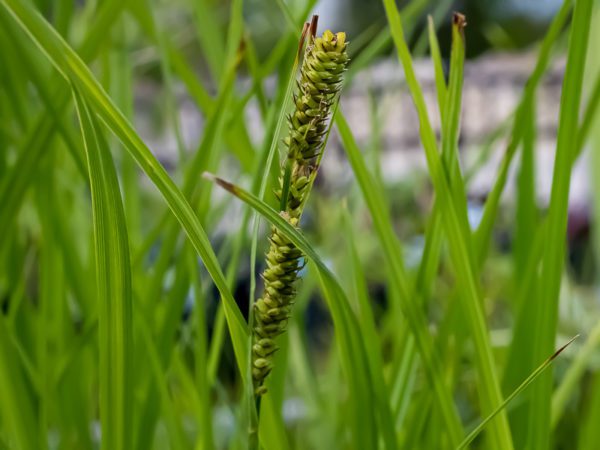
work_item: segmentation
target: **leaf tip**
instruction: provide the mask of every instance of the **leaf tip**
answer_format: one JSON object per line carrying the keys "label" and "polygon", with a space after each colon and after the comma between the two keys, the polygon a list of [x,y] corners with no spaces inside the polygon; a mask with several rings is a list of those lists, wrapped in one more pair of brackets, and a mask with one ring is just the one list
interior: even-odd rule
{"label": "leaf tip", "polygon": [[565,344],[557,350],[556,351],[550,358],[549,361],[552,361],[557,357],[574,341],[581,335],[579,334],[578,334],[573,337]]}
{"label": "leaf tip", "polygon": [[236,187],[231,183],[222,179],[215,175],[209,172],[203,172],[202,177],[206,179],[215,183],[223,188],[228,191],[235,194],[236,190]]}
{"label": "leaf tip", "polygon": [[209,172],[205,171],[202,173],[202,177],[210,181],[215,182],[216,182],[217,176]]}
{"label": "leaf tip", "polygon": [[458,12],[454,12],[453,14],[453,18],[452,19],[453,25],[457,26],[461,32],[467,25],[466,16],[463,14]]}

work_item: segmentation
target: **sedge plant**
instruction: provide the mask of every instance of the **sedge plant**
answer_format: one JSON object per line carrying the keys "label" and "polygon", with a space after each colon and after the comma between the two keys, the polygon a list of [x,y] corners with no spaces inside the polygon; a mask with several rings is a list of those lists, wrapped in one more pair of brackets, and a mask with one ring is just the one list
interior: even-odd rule
{"label": "sedge plant", "polygon": [[[600,439],[600,373],[597,366],[600,310],[595,295],[600,279],[592,263],[589,284],[578,282],[565,239],[572,170],[585,157],[594,187],[598,181],[600,77],[593,43],[599,40],[599,10],[592,0],[565,0],[532,53],[536,61],[513,112],[488,136],[475,164],[466,165],[460,135],[469,84],[468,51],[474,19],[450,12],[451,1],[413,0],[400,10],[393,0],[383,0],[381,22],[354,33],[349,47],[344,33],[316,33],[316,22],[306,25],[299,46],[298,35],[318,0],[264,2],[203,0],[171,2],[144,0],[88,2],[0,0],[0,450],[206,450],[226,448],[303,449],[493,448],[595,450]],[[566,58],[550,204],[547,214],[537,184],[541,146],[537,103],[549,66],[564,54]],[[387,135],[395,103],[384,101],[392,89],[408,90],[415,106],[426,165],[397,180],[383,168],[390,151],[402,152]],[[397,48],[400,65],[388,66],[407,82],[369,86],[377,58],[391,58]],[[473,226],[467,194],[482,175],[491,181],[480,222]],[[429,43],[434,83],[422,84],[415,61]],[[342,157],[343,177],[314,184],[321,164],[337,163]],[[222,173],[237,185],[209,176],[233,195],[225,195],[199,175],[206,171]],[[148,128],[173,138],[173,152],[162,152],[163,140],[152,140]],[[492,151],[500,146],[501,158],[496,174],[484,172]],[[194,121],[191,134],[185,112],[191,104],[204,120]],[[437,41],[437,29],[452,17],[449,39]],[[261,266],[264,288],[254,296],[255,266]],[[593,189],[591,216],[599,218],[600,189]],[[248,280],[252,298],[248,321],[243,312]],[[367,147],[355,120],[370,124]],[[251,217],[264,219],[272,228],[260,234],[258,222]],[[340,152],[321,157],[330,144],[339,144]],[[265,261],[256,262],[256,248],[267,248]],[[366,100],[357,120],[352,105]],[[580,332],[581,337],[566,349],[561,345]],[[600,245],[583,245],[596,258]],[[513,171],[519,174],[513,189],[508,189]],[[509,235],[510,246],[496,238]],[[590,224],[596,242],[596,220]]]}

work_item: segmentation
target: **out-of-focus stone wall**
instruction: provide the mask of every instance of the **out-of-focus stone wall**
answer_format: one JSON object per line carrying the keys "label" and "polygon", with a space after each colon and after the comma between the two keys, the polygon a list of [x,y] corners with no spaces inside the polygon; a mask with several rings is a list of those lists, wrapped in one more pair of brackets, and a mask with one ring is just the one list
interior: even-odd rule
{"label": "out-of-focus stone wall", "polygon": [[[395,180],[411,174],[416,170],[426,170],[426,162],[420,142],[418,118],[407,88],[404,83],[403,71],[395,61],[383,61],[358,75],[344,95],[342,101],[342,108],[359,143],[368,148],[372,138],[373,120],[373,108],[369,108],[369,102],[374,102],[379,123],[382,148],[382,173],[387,180]],[[469,168],[480,155],[489,136],[504,124],[508,128],[513,113],[521,97],[524,86],[535,65],[537,54],[530,52],[519,54],[491,54],[466,63],[462,107],[460,149],[463,168]],[[536,100],[536,118],[537,132],[536,155],[537,184],[540,202],[544,204],[548,201],[552,177],[562,80],[566,61],[562,58],[553,61],[537,92]],[[488,161],[474,176],[469,189],[470,194],[477,197],[484,196],[490,189],[507,143],[506,138],[499,138],[491,148],[491,155]],[[433,126],[439,137],[440,125],[432,63],[428,60],[417,60],[415,64],[415,71],[422,86]],[[574,206],[584,205],[587,201],[588,177],[583,156],[574,171],[571,192],[571,201]],[[504,197],[510,197],[514,184],[514,168],[518,165],[513,163],[513,170]],[[336,164],[331,164],[327,167],[334,172]]]}
{"label": "out-of-focus stone wall", "polygon": [[[345,89],[342,95],[341,107],[360,146],[367,151],[372,145],[374,136],[378,136],[381,147],[382,174],[386,180],[394,181],[419,172],[426,173],[426,161],[420,144],[418,119],[407,88],[404,83],[403,71],[394,59],[380,61],[360,72]],[[534,51],[517,54],[489,54],[466,63],[463,96],[460,147],[462,166],[468,169],[480,155],[487,138],[504,123],[510,125],[509,120],[522,94],[523,88],[534,67],[537,55]],[[552,176],[561,86],[565,63],[563,58],[553,60],[537,92],[537,138],[536,153],[538,194],[543,205],[548,199]],[[491,156],[473,178],[469,186],[469,195],[483,197],[490,189],[507,143],[505,138],[500,138],[491,148]],[[322,170],[324,182],[348,180],[351,174],[335,131],[330,139]],[[187,146],[193,148],[201,137],[203,120],[190,99],[182,95],[178,102],[182,135]],[[416,74],[423,88],[432,124],[438,135],[440,126],[432,62],[428,59],[415,60]],[[139,121],[140,130],[166,165],[176,160],[176,141],[172,132],[157,134],[150,117]],[[576,167],[572,178],[571,201],[574,206],[587,203],[588,174],[585,170],[585,154]],[[251,102],[244,113],[252,139],[258,144],[263,135],[262,123],[256,105]],[[514,170],[505,192],[505,198],[510,199],[514,183]],[[139,103],[153,96],[143,92],[151,87],[142,87],[138,94]],[[267,80],[265,84],[267,91],[272,90],[273,80]]]}

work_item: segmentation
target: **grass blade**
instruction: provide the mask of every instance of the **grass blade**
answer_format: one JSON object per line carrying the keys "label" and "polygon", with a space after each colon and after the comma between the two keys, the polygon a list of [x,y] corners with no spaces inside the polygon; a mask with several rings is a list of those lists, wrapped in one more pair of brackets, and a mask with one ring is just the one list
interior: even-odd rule
{"label": "grass blade", "polygon": [[35,437],[36,422],[33,399],[28,391],[24,382],[26,378],[16,356],[19,352],[14,346],[10,337],[5,318],[0,316],[0,410],[2,414],[2,421],[9,429],[13,442],[17,444],[19,449],[28,450],[35,450],[43,447],[42,436]]}
{"label": "grass blade", "polygon": [[200,256],[221,295],[225,305],[225,312],[235,350],[237,362],[244,380],[246,380],[246,354],[247,328],[244,320],[230,291],[208,238],[197,217],[184,196],[124,116],[115,106],[94,77],[89,69],[72,49],[30,5],[14,0],[2,0],[1,7],[6,9],[35,42],[38,47],[61,73],[66,78],[75,84],[94,112],[105,122],[107,126],[121,141],[127,150],[160,191],[173,213],[184,229],[196,251]]}
{"label": "grass blade", "polygon": [[124,212],[116,172],[109,151],[98,124],[78,92],[74,90],[74,97],[81,128],[88,165],[92,199],[98,300],[100,347],[100,413],[102,428],[102,449],[126,450],[132,448],[133,398],[133,359],[132,302],[129,248]]}
{"label": "grass blade", "polygon": [[564,376],[562,381],[554,393],[552,399],[552,408],[551,425],[554,430],[565,408],[571,394],[575,390],[591,359],[600,344],[600,322],[598,322],[595,327],[591,330],[590,334],[572,362]]}
{"label": "grass blade", "polygon": [[411,328],[418,348],[425,366],[426,374],[436,395],[437,403],[445,422],[446,430],[453,445],[457,445],[462,435],[462,426],[451,396],[439,374],[441,373],[439,360],[433,351],[433,342],[427,328],[427,323],[424,315],[419,306],[420,302],[415,302],[416,293],[412,289],[405,270],[398,242],[394,234],[388,210],[383,200],[383,196],[374,189],[376,185],[370,176],[342,112],[338,111],[335,120],[339,132],[347,155],[370,211],[390,273],[390,281],[400,303],[399,307],[406,318],[408,324]]}
{"label": "grass blade", "polygon": [[378,408],[381,432],[386,449],[393,449],[397,447],[389,399],[389,393],[383,375],[383,359],[381,353],[381,343],[377,333],[376,324],[371,305],[369,301],[367,286],[361,263],[355,243],[357,239],[352,225],[349,211],[344,207],[343,216],[343,224],[349,244],[348,243],[351,265],[350,275],[354,282],[354,287],[357,304],[357,315],[362,319],[359,324],[366,348],[369,349],[367,355],[369,362]]}
{"label": "grass blade", "polygon": [[[425,151],[430,174],[441,208],[452,261],[461,291],[459,297],[463,303],[463,310],[470,326],[476,350],[476,362],[480,378],[479,391],[483,414],[489,414],[503,401],[495,368],[476,277],[477,271],[474,271],[469,229],[465,230],[466,218],[464,214],[466,206],[458,204],[449,180],[449,174],[445,172],[437,148],[435,136],[429,120],[422,91],[415,75],[410,54],[404,38],[400,16],[393,0],[384,0],[384,4],[394,40],[419,117],[421,140]],[[499,448],[509,449],[513,448],[511,435],[506,414],[502,411],[492,423],[491,431],[493,436],[491,440]]]}
{"label": "grass blade", "polygon": [[[493,225],[496,219],[502,193],[506,184],[511,163],[523,135],[524,114],[529,103],[533,101],[535,94],[549,63],[552,47],[560,35],[569,17],[571,9],[571,0],[565,0],[561,8],[554,18],[544,38],[540,48],[536,65],[531,75],[528,79],[520,102],[514,114],[510,136],[510,140],[500,165],[496,180],[485,204],[483,216],[474,237],[475,243],[480,263],[484,260],[491,240]],[[530,373],[533,367],[522,374]],[[522,325],[529,327],[528,322]],[[517,380],[523,378],[518,376]],[[508,371],[507,373],[516,373]]]}
{"label": "grass blade", "polygon": [[508,396],[505,399],[494,412],[487,417],[471,432],[469,434],[458,447],[457,450],[461,450],[467,448],[468,446],[494,417],[503,409],[517,396],[524,390],[540,375],[544,372],[559,355],[563,351],[580,335],[576,335],[547,359],[533,372]]}
{"label": "grass blade", "polygon": [[[542,359],[544,354],[548,354],[554,345],[557,322],[559,296],[565,252],[565,239],[568,211],[568,200],[573,154],[573,144],[576,140],[585,61],[592,13],[593,0],[578,0],[575,5],[570,34],[566,70],[562,90],[554,171],[548,216],[547,242],[542,259],[542,268],[539,287],[535,301],[534,321],[531,325],[534,331],[531,352],[531,357],[533,361]],[[550,424],[552,381],[552,370],[542,375],[534,387],[529,410],[529,442],[532,448],[548,448],[550,444]]]}
{"label": "grass blade", "polygon": [[446,106],[447,89],[439,45],[437,38],[435,26],[432,17],[428,15],[428,32],[431,51],[431,55],[434,66],[434,72],[438,105],[441,122],[444,123],[443,114]]}
{"label": "grass blade", "polygon": [[[28,150],[21,153],[8,177],[3,177],[0,190],[0,235],[6,235],[7,230],[16,216],[22,204],[23,197],[29,185],[30,180],[35,179],[35,173],[45,151],[52,142],[54,135],[54,114],[50,115],[41,115],[37,118],[23,142],[23,147]],[[95,56],[110,24],[116,20],[123,9],[124,3],[117,0],[103,2],[100,6],[93,24],[86,36],[80,50],[80,54],[84,61],[89,61]],[[56,104],[56,111],[62,114],[70,97],[70,92],[68,86],[62,86],[57,92],[52,103]],[[0,14],[11,13],[1,5]],[[3,240],[0,244],[0,250],[4,242]]]}

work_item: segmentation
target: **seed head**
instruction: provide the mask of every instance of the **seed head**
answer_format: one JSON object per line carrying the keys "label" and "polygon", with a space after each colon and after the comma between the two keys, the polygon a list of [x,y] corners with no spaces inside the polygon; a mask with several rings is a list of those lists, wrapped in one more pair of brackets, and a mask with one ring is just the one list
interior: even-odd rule
{"label": "seed head", "polygon": [[[341,88],[344,73],[349,59],[346,52],[347,43],[345,33],[333,33],[327,29],[321,37],[309,37],[294,99],[294,111],[288,118],[288,136],[284,141],[287,147],[287,164],[282,165],[280,177],[280,189],[275,193],[282,205],[281,215],[293,226],[297,227],[318,167],[318,160],[322,152],[332,107]],[[295,285],[301,267],[302,253],[274,226],[271,231],[269,251],[266,256],[267,267],[263,273],[264,287],[263,295],[255,302],[254,313],[255,320],[253,334],[252,374],[256,396],[260,396],[268,392],[263,382],[273,368],[273,354],[278,349],[275,338],[286,330],[296,292]],[[289,171],[289,187],[283,195],[284,181],[287,169]]]}

